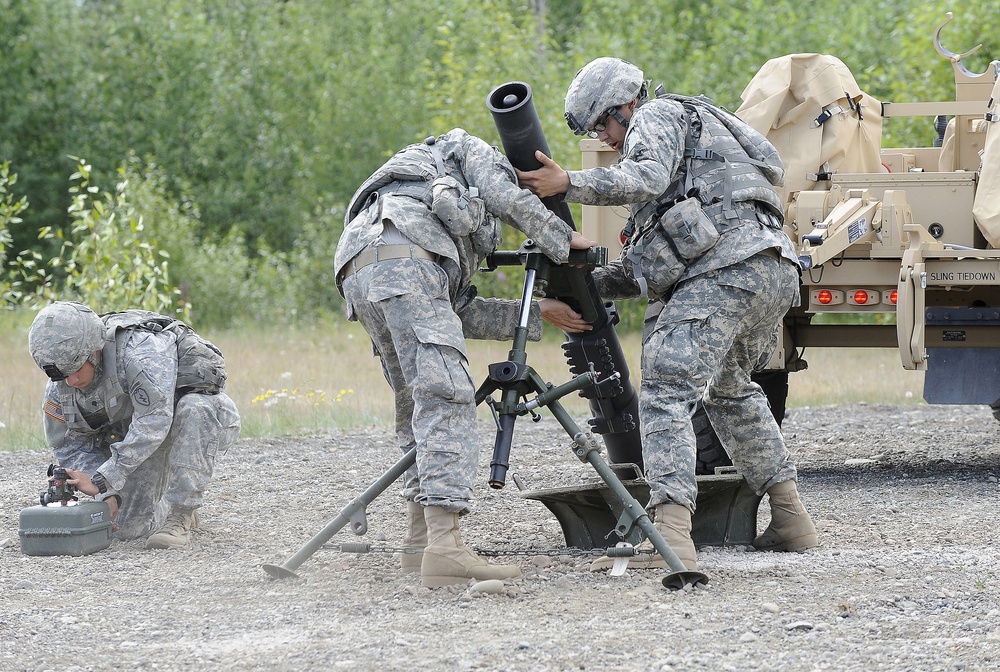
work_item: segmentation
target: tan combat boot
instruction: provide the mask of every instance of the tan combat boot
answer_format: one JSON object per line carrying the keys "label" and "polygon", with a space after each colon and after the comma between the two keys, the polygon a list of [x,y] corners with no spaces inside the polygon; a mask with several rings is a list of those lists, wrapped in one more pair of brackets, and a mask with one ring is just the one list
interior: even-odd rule
{"label": "tan combat boot", "polygon": [[402,572],[407,573],[420,571],[423,554],[423,549],[427,544],[427,528],[424,517],[423,506],[413,501],[406,501],[407,528],[403,541],[403,546],[412,549],[419,549],[412,552],[404,552],[400,555]]}
{"label": "tan combat boot", "polygon": [[[691,537],[692,520],[690,512],[686,506],[671,503],[656,505],[654,509],[654,526],[688,570],[697,570],[696,550]],[[665,559],[658,553],[650,540],[646,538],[637,548],[641,553],[629,559],[628,567],[634,569],[669,569]],[[590,567],[591,571],[602,571],[612,568],[615,559],[607,556],[603,556],[593,562]]]}
{"label": "tan combat boot", "polygon": [[163,524],[156,532],[148,537],[145,543],[145,549],[175,549],[187,546],[190,536],[190,530],[196,528],[198,524],[198,519],[196,511],[191,509],[175,509],[168,515]]}
{"label": "tan combat boot", "polygon": [[507,579],[517,578],[522,575],[518,567],[511,565],[498,565],[490,564],[463,544],[458,527],[458,514],[436,506],[423,507],[427,533],[427,545],[424,551],[420,569],[423,587],[440,587],[455,584],[464,584],[470,580]]}
{"label": "tan combat boot", "polygon": [[800,552],[818,546],[818,538],[816,529],[798,494],[795,479],[775,484],[767,490],[771,511],[771,522],[764,532],[751,543],[758,551],[785,551]]}

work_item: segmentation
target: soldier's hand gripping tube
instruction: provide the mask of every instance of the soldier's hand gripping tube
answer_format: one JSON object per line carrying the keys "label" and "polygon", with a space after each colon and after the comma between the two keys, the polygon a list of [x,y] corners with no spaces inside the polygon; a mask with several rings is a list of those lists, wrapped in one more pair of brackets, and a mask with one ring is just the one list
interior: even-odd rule
{"label": "soldier's hand gripping tube", "polygon": [[[527,83],[515,81],[503,84],[493,89],[487,98],[487,106],[492,115],[500,136],[505,155],[514,167],[523,171],[535,170],[543,166],[535,157],[535,151],[540,150],[547,156],[552,157],[533,102],[531,87]],[[552,196],[541,199],[543,204],[551,211],[575,228],[572,215],[567,203],[559,196]]]}
{"label": "soldier's hand gripping tube", "polygon": [[[602,435],[611,462],[642,465],[641,444],[638,416],[638,396],[629,379],[629,368],[613,325],[619,321],[614,305],[603,301],[589,271],[565,267],[552,267],[547,286],[547,295],[557,297],[582,312],[581,307],[591,305],[604,308],[597,310],[592,332],[566,333],[567,341],[562,345],[573,374],[584,372],[593,367],[598,376],[597,384],[581,393],[589,400],[594,431]],[[497,86],[489,94],[487,104],[495,123],[506,155],[513,166],[523,172],[542,167],[535,157],[536,149],[551,156],[532,98],[531,88],[527,83],[514,81]],[[571,212],[561,196],[542,198],[542,203],[551,211],[576,229]],[[585,292],[578,280],[560,283],[560,274],[569,274],[583,272]],[[637,477],[630,468],[616,471],[619,477],[624,479]],[[564,281],[572,276],[562,275]]]}

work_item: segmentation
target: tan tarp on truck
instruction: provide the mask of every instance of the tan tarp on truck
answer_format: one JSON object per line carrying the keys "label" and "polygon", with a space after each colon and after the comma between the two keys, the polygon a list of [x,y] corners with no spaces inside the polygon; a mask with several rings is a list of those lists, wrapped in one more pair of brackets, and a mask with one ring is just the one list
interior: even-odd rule
{"label": "tan tarp on truck", "polygon": [[786,166],[784,201],[792,192],[814,189],[816,174],[826,172],[883,172],[880,156],[881,134],[881,102],[860,90],[850,70],[835,56],[810,53],[788,55],[767,61],[749,83],[741,95],[743,102],[735,114],[772,141]]}
{"label": "tan tarp on truck", "polygon": [[998,80],[993,89],[989,100],[987,116],[983,123],[988,123],[988,127],[977,189],[973,205],[973,216],[980,230],[988,242],[995,248],[1000,248],[1000,125],[998,117],[1000,113],[1000,80]]}

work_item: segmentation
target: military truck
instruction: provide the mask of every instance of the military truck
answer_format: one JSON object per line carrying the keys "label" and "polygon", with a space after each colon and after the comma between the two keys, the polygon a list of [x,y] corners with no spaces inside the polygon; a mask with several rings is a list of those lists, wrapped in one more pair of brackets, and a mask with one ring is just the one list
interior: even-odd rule
{"label": "military truck", "polygon": [[[993,61],[985,73],[971,73],[962,62],[980,47],[958,55],[941,46],[941,29],[953,18],[950,12],[933,33],[933,46],[954,68],[955,100],[942,102],[885,102],[861,91],[847,67],[836,58],[817,54],[798,54],[770,60],[750,82],[735,113],[770,139],[786,163],[785,229],[797,247],[801,268],[801,305],[785,315],[779,347],[766,370],[757,376],[779,421],[785,410],[788,374],[807,368],[803,354],[807,348],[866,347],[897,348],[903,368],[924,371],[924,399],[931,404],[988,404],[1000,420],[1000,249],[1000,133],[997,83],[1000,61]],[[897,117],[926,116],[933,140],[928,147],[881,148],[882,124]],[[620,250],[619,232],[625,224],[625,208],[583,207],[582,232],[612,250]],[[618,155],[596,139],[581,142],[584,168],[612,164]]]}

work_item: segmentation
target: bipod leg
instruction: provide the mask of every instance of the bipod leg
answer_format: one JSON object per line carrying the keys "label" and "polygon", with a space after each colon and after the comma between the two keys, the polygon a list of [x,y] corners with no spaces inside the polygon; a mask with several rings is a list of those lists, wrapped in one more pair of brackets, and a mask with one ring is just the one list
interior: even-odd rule
{"label": "bipod leg", "polygon": [[576,446],[574,450],[578,458],[590,464],[622,505],[622,518],[628,518],[632,523],[623,533],[628,534],[632,527],[639,527],[664,559],[672,572],[661,579],[662,585],[671,590],[683,589],[687,585],[708,584],[708,577],[700,572],[688,569],[672,550],[655,527],[642,505],[634,498],[599,452],[599,447],[593,433],[583,432],[557,400],[548,405],[554,416],[573,439]]}
{"label": "bipod leg", "polygon": [[[409,451],[396,463],[360,495],[343,508],[336,517],[332,520],[297,552],[280,565],[264,564],[262,569],[274,578],[299,578],[294,571],[345,526],[355,520],[356,513],[364,513],[366,507],[416,463],[416,448]],[[363,517],[352,524],[353,531],[359,535],[364,534],[367,529]]]}

